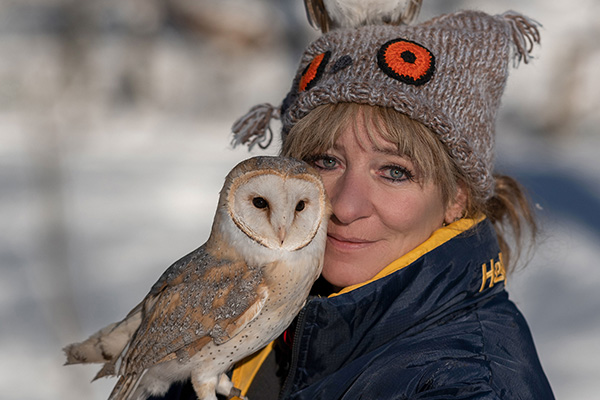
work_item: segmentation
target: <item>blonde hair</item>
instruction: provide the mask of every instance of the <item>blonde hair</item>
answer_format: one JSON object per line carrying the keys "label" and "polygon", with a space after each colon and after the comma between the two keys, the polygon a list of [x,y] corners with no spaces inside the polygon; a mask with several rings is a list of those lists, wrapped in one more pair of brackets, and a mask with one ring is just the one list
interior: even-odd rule
{"label": "blonde hair", "polygon": [[340,103],[319,106],[302,119],[293,127],[284,141],[282,149],[282,155],[306,160],[310,156],[324,152],[331,148],[343,130],[350,123],[357,125],[357,117],[361,112],[364,117],[364,126],[371,143],[377,147],[381,146],[381,139],[397,144],[398,154],[408,158],[412,161],[417,171],[416,175],[422,179],[421,184],[431,181],[438,183],[447,182],[447,185],[440,185],[444,202],[447,203],[454,195],[459,174],[457,167],[446,153],[446,148],[425,126],[390,108],[375,106],[360,105],[353,103]]}
{"label": "blonde hair", "polygon": [[332,148],[342,131],[351,124],[357,125],[357,116],[361,113],[364,117],[364,126],[371,142],[376,146],[381,146],[379,138],[396,144],[400,155],[409,158],[416,168],[420,184],[432,182],[438,186],[445,204],[449,204],[455,199],[459,182],[463,183],[467,193],[467,202],[464,217],[474,217],[483,214],[491,221],[497,234],[506,270],[511,270],[512,249],[507,240],[507,227],[512,232],[515,243],[514,248],[519,256],[525,238],[524,231],[528,228],[534,242],[537,231],[534,215],[522,188],[513,178],[502,175],[494,175],[495,183],[495,194],[485,202],[475,200],[476,186],[460,169],[449,154],[447,148],[437,138],[433,132],[422,124],[390,108],[351,103],[325,104],[317,107],[293,126],[283,143],[281,153],[286,156],[307,160]]}

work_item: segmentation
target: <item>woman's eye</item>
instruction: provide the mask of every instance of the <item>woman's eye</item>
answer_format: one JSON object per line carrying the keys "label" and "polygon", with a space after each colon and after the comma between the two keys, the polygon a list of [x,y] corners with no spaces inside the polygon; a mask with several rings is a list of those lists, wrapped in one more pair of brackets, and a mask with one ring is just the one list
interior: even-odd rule
{"label": "woman's eye", "polygon": [[404,170],[397,168],[393,168],[395,169],[390,169],[389,174],[392,179],[399,179],[403,177],[405,173],[404,174]]}
{"label": "woman's eye", "polygon": [[312,160],[315,166],[321,169],[334,169],[337,165],[337,160],[333,157],[332,157],[324,155],[320,156],[315,156]]}
{"label": "woman's eye", "polygon": [[397,166],[390,166],[384,168],[385,174],[384,172],[384,177],[392,181],[403,181],[408,179],[412,179],[413,177],[412,173],[407,169],[403,167]]}

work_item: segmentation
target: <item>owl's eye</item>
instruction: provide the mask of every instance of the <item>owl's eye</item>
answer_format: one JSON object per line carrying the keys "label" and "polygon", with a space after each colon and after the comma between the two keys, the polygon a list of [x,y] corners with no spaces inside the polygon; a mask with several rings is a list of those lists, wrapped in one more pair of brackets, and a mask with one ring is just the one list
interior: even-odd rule
{"label": "owl's eye", "polygon": [[255,207],[259,209],[263,209],[268,207],[268,203],[264,198],[260,197],[257,197],[253,198],[252,202]]}
{"label": "owl's eye", "polygon": [[302,200],[298,202],[295,209],[297,212],[301,212],[305,207],[305,201]]}

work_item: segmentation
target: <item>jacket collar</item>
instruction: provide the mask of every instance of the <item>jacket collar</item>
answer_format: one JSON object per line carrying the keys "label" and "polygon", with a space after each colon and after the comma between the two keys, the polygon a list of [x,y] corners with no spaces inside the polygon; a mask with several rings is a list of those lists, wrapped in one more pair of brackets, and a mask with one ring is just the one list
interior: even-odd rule
{"label": "jacket collar", "polygon": [[422,256],[426,254],[457,236],[471,229],[486,218],[483,216],[473,219],[463,218],[451,224],[436,230],[429,239],[405,255],[391,263],[371,279],[365,282],[343,288],[342,290],[329,296],[332,297],[349,292],[378,280],[406,267],[411,264]]}
{"label": "jacket collar", "polygon": [[490,222],[483,218],[473,220],[464,219],[436,231],[426,242],[388,266],[370,281],[347,288],[327,298],[317,298],[310,301],[299,317],[294,346],[298,357],[296,371],[292,371],[294,390],[311,383],[323,376],[332,373],[356,358],[383,345],[395,337],[415,334],[481,301],[503,289],[504,271],[495,232]]}

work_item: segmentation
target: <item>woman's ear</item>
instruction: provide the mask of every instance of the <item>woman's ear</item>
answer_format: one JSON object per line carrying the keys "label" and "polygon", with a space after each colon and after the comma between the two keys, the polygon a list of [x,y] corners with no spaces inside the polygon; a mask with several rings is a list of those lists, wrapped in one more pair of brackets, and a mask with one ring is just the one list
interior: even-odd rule
{"label": "woman's ear", "polygon": [[462,181],[458,181],[457,188],[454,198],[449,203],[444,216],[444,224],[449,224],[456,221],[464,216],[466,212],[467,198],[467,192],[465,183]]}

